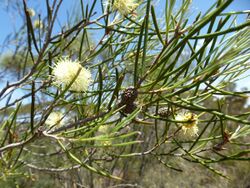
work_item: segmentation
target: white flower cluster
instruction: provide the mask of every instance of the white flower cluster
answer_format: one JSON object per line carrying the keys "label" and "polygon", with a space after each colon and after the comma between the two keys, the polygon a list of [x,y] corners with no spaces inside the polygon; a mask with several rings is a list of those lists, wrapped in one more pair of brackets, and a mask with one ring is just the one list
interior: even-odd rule
{"label": "white flower cluster", "polygon": [[122,15],[126,15],[132,12],[139,4],[134,1],[136,0],[114,0],[113,6],[112,7],[115,12],[116,10]]}
{"label": "white flower cluster", "polygon": [[38,19],[34,21],[33,25],[35,29],[43,29],[43,25],[42,20]]}
{"label": "white flower cluster", "polygon": [[193,136],[198,135],[198,125],[197,127],[198,121],[198,116],[196,114],[188,112],[184,113],[182,113],[177,115],[175,118],[176,121],[183,121],[178,123],[178,124],[182,126],[181,127],[183,131],[183,133],[188,135],[189,136]]}
{"label": "white flower cluster", "polygon": [[30,17],[34,17],[36,13],[35,13],[34,9],[30,8],[26,11],[28,11]]}
{"label": "white flower cluster", "polygon": [[90,71],[81,66],[80,62],[78,61],[73,61],[68,58],[61,58],[56,64],[56,66],[54,68],[52,73],[55,80],[55,84],[59,85],[68,86],[70,85],[73,80],[75,80],[74,81],[70,87],[69,90],[79,92],[85,91],[87,90],[89,85],[90,85],[91,79],[91,75]]}
{"label": "white flower cluster", "polygon": [[54,126],[58,127],[62,126],[65,122],[64,118],[63,120],[64,117],[62,113],[58,111],[59,112],[51,112],[47,119],[46,118],[45,124],[49,126],[49,127],[53,127]]}

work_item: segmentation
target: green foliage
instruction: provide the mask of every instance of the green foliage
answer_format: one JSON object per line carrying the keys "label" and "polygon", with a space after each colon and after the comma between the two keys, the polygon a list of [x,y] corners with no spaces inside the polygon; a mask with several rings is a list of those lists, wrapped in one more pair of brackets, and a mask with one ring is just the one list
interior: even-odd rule
{"label": "green foliage", "polygon": [[[162,17],[158,11],[159,6],[154,0],[137,1],[138,6],[131,6],[130,15],[112,8],[113,1],[108,2],[94,0],[87,3],[81,0],[76,5],[78,13],[65,25],[57,25],[58,12],[63,1],[54,0],[54,4],[48,1],[42,3],[47,7],[47,15],[39,19],[43,27],[34,26],[35,19],[31,17],[26,1],[16,3],[23,8],[24,23],[19,35],[14,36],[15,41],[21,41],[17,44],[15,54],[2,54],[1,69],[11,72],[10,78],[17,78],[16,82],[8,81],[0,91],[0,123],[0,152],[1,156],[0,169],[0,184],[6,187],[42,187],[58,187],[62,184],[66,187],[110,187],[114,186],[171,187],[185,186],[187,181],[193,182],[190,187],[208,186],[208,181],[212,181],[211,186],[217,185],[222,187],[230,185],[228,178],[233,182],[233,186],[237,187],[237,174],[241,175],[249,170],[250,141],[249,136],[250,132],[249,109],[247,101],[249,90],[236,91],[236,82],[243,77],[248,77],[250,50],[250,22],[248,18],[242,23],[236,24],[237,15],[246,16],[250,11],[226,12],[226,8],[231,4],[233,0],[219,0],[205,13],[199,13],[193,20],[190,14],[191,0],[184,1],[166,0]],[[65,56],[80,62],[82,66],[91,71],[92,81],[86,92],[70,91],[70,87],[74,82],[80,84],[79,79],[81,68],[74,74],[69,73],[70,69],[66,67],[59,76],[70,78],[71,82],[62,87],[55,84],[55,63]],[[52,125],[48,122],[54,112],[63,116],[55,116]],[[197,126],[198,134],[187,135],[185,131],[193,131]],[[20,88],[25,91],[25,95],[15,96],[13,92],[20,92]],[[190,117],[182,120],[175,117],[183,117],[189,113]],[[241,179],[242,184],[247,187],[247,179]],[[232,169],[234,165],[238,166],[237,170]]]}

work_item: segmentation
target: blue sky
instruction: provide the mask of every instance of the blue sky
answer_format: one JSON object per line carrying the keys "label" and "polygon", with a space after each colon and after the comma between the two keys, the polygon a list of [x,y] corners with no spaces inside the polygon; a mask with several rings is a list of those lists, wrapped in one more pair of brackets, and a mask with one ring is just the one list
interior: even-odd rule
{"label": "blue sky", "polygon": [[[4,45],[3,44],[4,39],[11,33],[12,33],[17,30],[20,25],[21,21],[22,21],[20,16],[11,9],[11,13],[8,13],[6,9],[6,2],[9,1],[14,1],[12,0],[0,0],[0,23],[1,27],[0,38],[0,46]],[[63,0],[63,2],[61,8],[59,12],[60,22],[67,22],[68,14],[72,13],[73,8],[76,3],[80,1],[78,0]],[[196,14],[199,10],[203,12],[209,8],[216,0],[193,0],[192,6],[192,10],[193,14],[191,16]],[[232,4],[228,7],[227,11],[231,11],[250,10],[250,0],[234,0]],[[43,16],[45,16],[46,12],[45,0],[28,0],[28,6],[33,8],[39,13]],[[165,0],[158,0],[159,2],[159,6],[157,6],[157,9],[161,8],[159,7],[164,7]],[[93,0],[82,0],[86,3],[88,3],[92,1]],[[241,22],[243,21],[243,17],[239,17],[238,21]],[[96,11],[100,13],[100,7],[99,5]],[[98,4],[100,4],[100,0],[98,2]],[[162,11],[157,11],[160,12]]]}

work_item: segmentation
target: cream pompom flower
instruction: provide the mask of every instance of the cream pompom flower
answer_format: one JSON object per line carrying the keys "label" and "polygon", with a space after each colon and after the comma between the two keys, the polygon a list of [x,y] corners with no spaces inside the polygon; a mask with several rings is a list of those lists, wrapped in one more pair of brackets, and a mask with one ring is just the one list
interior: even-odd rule
{"label": "cream pompom flower", "polygon": [[53,127],[54,126],[58,127],[62,126],[65,122],[63,114],[60,112],[51,112],[47,119],[46,118],[45,124],[49,126],[49,127]]}
{"label": "cream pompom flower", "polygon": [[[81,66],[80,62],[78,61],[73,61],[68,58],[61,58],[56,64],[52,72],[53,76],[55,80],[55,84],[59,85],[68,86],[71,84],[69,90],[79,92],[85,91],[87,90],[89,85],[90,85],[91,79],[91,75],[90,71]],[[73,79],[75,81],[72,83]]]}
{"label": "cream pompom flower", "polygon": [[36,19],[38,20],[35,20],[33,24],[35,29],[43,29],[43,24],[41,20],[40,19]]}
{"label": "cream pompom flower", "polygon": [[177,124],[181,125],[182,130],[185,136],[186,135],[191,136],[198,135],[198,125],[197,127],[198,121],[198,116],[196,114],[188,112],[184,113],[182,113],[177,115],[175,118],[176,121],[182,121]]}
{"label": "cream pompom flower", "polygon": [[107,134],[109,131],[109,127],[106,125],[102,125],[98,128],[98,132],[102,134]]}
{"label": "cream pompom flower", "polygon": [[36,13],[35,13],[34,9],[30,8],[28,9],[27,10],[30,17],[34,17]]}
{"label": "cream pompom flower", "polygon": [[115,12],[116,10],[122,15],[126,15],[132,12],[139,4],[134,1],[136,0],[114,0],[112,7]]}

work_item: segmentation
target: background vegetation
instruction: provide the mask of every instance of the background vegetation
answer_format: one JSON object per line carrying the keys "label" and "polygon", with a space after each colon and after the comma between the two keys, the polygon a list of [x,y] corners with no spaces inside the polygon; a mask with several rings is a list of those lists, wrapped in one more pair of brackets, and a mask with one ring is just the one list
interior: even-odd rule
{"label": "background vegetation", "polygon": [[[68,21],[61,23],[59,13],[64,0],[48,0],[40,2],[47,12],[40,12],[34,9],[34,15],[29,1],[8,1],[7,10],[17,13],[24,20],[19,30],[6,38],[4,45],[10,49],[1,53],[0,126],[0,187],[158,187],[250,187],[250,136],[250,107],[248,102],[249,88],[241,88],[235,84],[241,79],[249,78],[250,36],[250,21],[247,16],[250,10],[231,12],[224,11],[234,0],[218,0],[206,11],[191,17],[191,1],[168,0],[159,2],[152,0],[129,1],[138,4],[127,14],[121,14],[121,10],[113,8],[114,1],[95,0],[91,1],[74,1],[76,7],[68,15]],[[86,92],[77,92],[54,84],[53,72],[56,62],[62,57],[79,61],[81,65],[91,71],[92,81]],[[198,135],[190,137],[182,131],[183,122],[176,121],[176,115],[188,112],[198,115]],[[47,125],[46,121],[52,112],[61,112],[65,121],[62,125],[52,128]],[[237,23],[237,16],[245,16],[244,22]]]}

